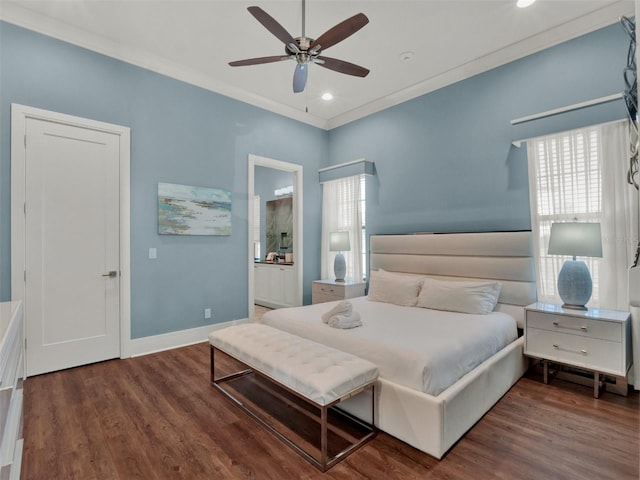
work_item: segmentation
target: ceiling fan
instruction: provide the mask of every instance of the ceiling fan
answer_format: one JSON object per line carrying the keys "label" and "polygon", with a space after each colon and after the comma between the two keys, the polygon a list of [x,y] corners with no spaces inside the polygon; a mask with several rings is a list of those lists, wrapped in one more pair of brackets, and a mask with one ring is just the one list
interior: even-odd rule
{"label": "ceiling fan", "polygon": [[305,37],[305,0],[302,0],[302,36],[294,38],[272,17],[259,7],[255,6],[248,7],[248,11],[268,30],[276,37],[285,44],[285,55],[268,56],[229,62],[231,67],[253,65],[277,62],[284,60],[294,60],[297,64],[294,72],[293,83],[293,89],[294,93],[302,92],[306,85],[308,73],[308,66],[313,63],[337,72],[360,77],[365,77],[369,73],[368,69],[352,63],[322,55],[321,52],[340,42],[355,33],[367,24],[369,20],[363,13],[359,13],[334,26],[316,39]]}

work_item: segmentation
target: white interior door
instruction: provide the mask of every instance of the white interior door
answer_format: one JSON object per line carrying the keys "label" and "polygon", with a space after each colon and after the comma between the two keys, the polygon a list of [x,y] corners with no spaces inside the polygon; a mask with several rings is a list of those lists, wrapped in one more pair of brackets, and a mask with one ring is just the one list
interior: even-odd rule
{"label": "white interior door", "polygon": [[27,375],[34,375],[117,357],[120,353],[119,279],[119,136],[112,133],[34,118],[27,118],[25,144],[25,309],[27,350]]}

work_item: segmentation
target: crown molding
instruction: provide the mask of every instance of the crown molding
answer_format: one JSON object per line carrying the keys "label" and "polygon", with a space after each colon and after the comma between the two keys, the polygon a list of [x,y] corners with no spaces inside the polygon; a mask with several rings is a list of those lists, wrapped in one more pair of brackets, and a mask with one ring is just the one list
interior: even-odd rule
{"label": "crown molding", "polygon": [[332,118],[328,120],[327,130],[333,129],[418,97],[455,83],[514,61],[618,22],[621,16],[635,16],[634,1],[623,0],[609,5],[591,13],[535,35],[507,47],[475,59],[460,66],[407,88],[386,96],[368,104]]}
{"label": "crown molding", "polygon": [[622,15],[631,16],[635,15],[634,1],[621,0],[598,10],[471,61],[434,77],[327,120],[251,93],[211,78],[196,70],[187,68],[165,58],[132,48],[126,48],[102,36],[50,18],[10,2],[4,2],[0,11],[0,19],[16,25],[51,37],[202,88],[324,130],[336,128],[481,73],[543,50],[617,22]]}
{"label": "crown molding", "polygon": [[1,4],[0,13],[0,19],[7,22],[36,32],[151,71],[231,98],[298,121],[322,129],[327,129],[327,120],[245,91],[225,83],[217,81],[198,71],[170,61],[165,58],[141,50],[123,46],[100,35],[48,17],[37,13],[14,3],[9,2]]}

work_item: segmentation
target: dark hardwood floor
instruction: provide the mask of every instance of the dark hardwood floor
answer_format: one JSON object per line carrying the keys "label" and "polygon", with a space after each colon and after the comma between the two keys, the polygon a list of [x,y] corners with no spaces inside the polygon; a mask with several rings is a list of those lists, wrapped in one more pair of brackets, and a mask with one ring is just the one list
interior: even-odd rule
{"label": "dark hardwood floor", "polygon": [[635,392],[626,397],[605,393],[598,399],[592,398],[590,388],[557,380],[546,386],[534,372],[525,376],[449,452],[443,460],[439,461],[383,433],[323,475],[264,429],[209,384],[209,344],[201,344],[131,359],[110,361],[30,378],[25,381],[25,413],[22,479],[46,480],[169,479],[404,479],[639,479],[639,394]]}

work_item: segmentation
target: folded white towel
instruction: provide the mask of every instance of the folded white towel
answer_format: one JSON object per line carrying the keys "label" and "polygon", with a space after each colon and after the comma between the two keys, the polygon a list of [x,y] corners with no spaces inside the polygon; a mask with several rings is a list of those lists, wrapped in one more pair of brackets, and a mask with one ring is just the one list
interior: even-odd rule
{"label": "folded white towel", "polygon": [[353,308],[351,302],[347,300],[343,300],[337,304],[330,310],[322,315],[322,321],[327,324],[332,316],[343,314],[347,314],[352,312]]}
{"label": "folded white towel", "polygon": [[348,329],[357,327],[362,325],[360,314],[357,312],[352,312],[348,314],[341,314],[335,315],[330,318],[328,322],[329,326],[335,328]]}

